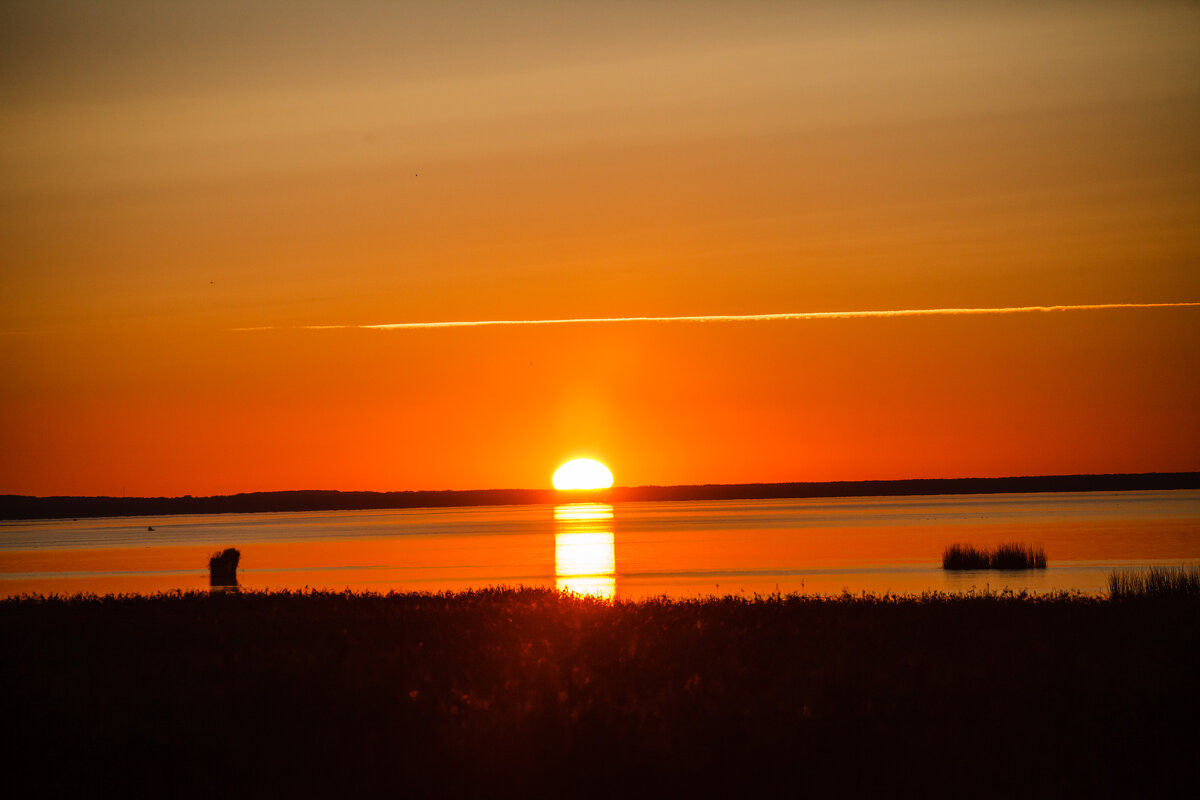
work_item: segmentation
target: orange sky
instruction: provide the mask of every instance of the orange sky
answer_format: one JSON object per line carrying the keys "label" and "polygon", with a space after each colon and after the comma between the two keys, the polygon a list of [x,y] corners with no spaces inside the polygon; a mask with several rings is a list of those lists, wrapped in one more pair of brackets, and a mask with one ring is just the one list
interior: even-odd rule
{"label": "orange sky", "polygon": [[298,488],[415,489],[547,486],[557,463],[580,454],[604,460],[622,485],[1200,469],[1200,308],[1128,309],[987,316],[703,323],[621,323],[421,330],[311,330],[298,327],[457,320],[653,316],[1200,301],[1200,9],[1184,3],[595,3],[270,3],[70,3],[0,8],[0,493],[176,495]]}

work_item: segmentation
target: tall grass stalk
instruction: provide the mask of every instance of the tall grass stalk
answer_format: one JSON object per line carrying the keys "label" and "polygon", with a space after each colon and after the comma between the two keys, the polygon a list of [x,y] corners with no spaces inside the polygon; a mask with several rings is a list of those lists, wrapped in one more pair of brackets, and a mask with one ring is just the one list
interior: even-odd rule
{"label": "tall grass stalk", "polygon": [[1109,595],[1113,600],[1125,600],[1141,598],[1174,599],[1200,599],[1200,566],[1174,568],[1152,567],[1145,571],[1131,572],[1111,572],[1108,576]]}

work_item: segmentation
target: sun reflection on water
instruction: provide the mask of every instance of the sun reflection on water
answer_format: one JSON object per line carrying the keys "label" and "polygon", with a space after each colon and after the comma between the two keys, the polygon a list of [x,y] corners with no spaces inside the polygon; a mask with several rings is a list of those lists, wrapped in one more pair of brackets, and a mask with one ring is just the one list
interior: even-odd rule
{"label": "sun reflection on water", "polygon": [[593,503],[559,505],[555,509],[556,531],[555,539],[556,583],[558,590],[609,599],[615,597],[615,545],[612,525],[613,511],[612,505]]}

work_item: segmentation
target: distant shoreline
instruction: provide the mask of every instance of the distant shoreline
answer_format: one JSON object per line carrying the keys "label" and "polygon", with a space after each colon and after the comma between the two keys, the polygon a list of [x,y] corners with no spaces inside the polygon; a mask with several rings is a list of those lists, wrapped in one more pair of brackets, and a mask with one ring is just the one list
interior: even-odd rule
{"label": "distant shoreline", "polygon": [[97,497],[0,495],[0,520],[17,520],[196,514],[336,511],[544,504],[571,502],[612,502],[912,496],[931,495],[1162,490],[1200,489],[1200,472],[888,480],[621,487],[595,491],[562,492],[551,489],[435,490],[380,492],[317,490],[260,492],[204,497]]}

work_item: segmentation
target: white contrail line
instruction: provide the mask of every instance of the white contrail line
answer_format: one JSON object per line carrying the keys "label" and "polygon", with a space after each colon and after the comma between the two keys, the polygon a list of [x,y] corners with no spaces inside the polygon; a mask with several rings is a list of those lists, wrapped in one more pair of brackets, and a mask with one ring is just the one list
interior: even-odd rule
{"label": "white contrail line", "polygon": [[[298,326],[302,330],[359,329],[384,331],[421,329],[614,323],[707,322],[733,322],[827,320],[932,316],[988,315],[1100,310],[1179,308],[1200,306],[1200,302],[1174,302],[1170,303],[1130,303],[970,308],[953,308],[781,313],[740,315],[655,316],[506,320],[482,320]],[[267,330],[271,327],[234,328],[237,331]]]}

